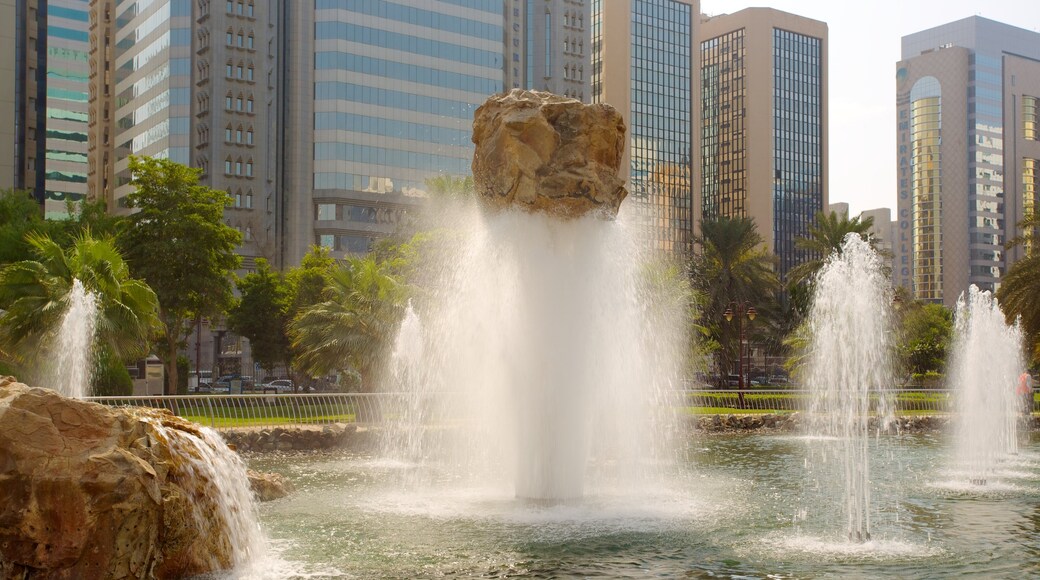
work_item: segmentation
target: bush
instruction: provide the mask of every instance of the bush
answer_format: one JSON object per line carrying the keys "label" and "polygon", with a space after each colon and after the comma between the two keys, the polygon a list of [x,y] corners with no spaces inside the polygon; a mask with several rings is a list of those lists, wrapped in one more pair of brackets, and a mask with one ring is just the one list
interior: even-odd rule
{"label": "bush", "polygon": [[119,360],[113,357],[102,357],[92,379],[92,396],[129,396],[133,394],[133,382],[125,365]]}

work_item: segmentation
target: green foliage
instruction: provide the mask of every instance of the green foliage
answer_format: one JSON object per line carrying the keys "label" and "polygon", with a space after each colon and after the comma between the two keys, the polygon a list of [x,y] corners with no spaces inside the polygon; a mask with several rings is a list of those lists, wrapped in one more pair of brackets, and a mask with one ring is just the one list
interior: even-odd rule
{"label": "green foliage", "polygon": [[369,258],[349,258],[346,264],[332,272],[325,294],[325,301],[304,309],[292,323],[291,333],[299,367],[312,376],[322,376],[351,367],[360,372],[367,391],[374,388],[374,373],[387,354],[403,312],[406,296],[405,287],[387,272],[387,266]]}
{"label": "green foliage", "polygon": [[103,354],[99,359],[92,378],[91,393],[95,396],[129,396],[133,394],[133,381],[124,363],[116,357]]}
{"label": "green foliage", "polygon": [[1028,249],[1027,256],[1014,263],[1002,280],[996,295],[1010,324],[1019,319],[1027,339],[1027,344],[1031,345],[1028,349],[1033,361],[1033,365],[1040,365],[1040,298],[1040,234],[1040,213],[1034,213],[1018,224],[1024,233],[1012,241],[1008,246],[1026,245]]}
{"label": "green foliage", "polygon": [[[692,261],[691,273],[694,289],[705,298],[700,313],[699,322],[710,338],[721,346],[716,355],[720,373],[734,368],[738,357],[738,322],[725,322],[724,313],[731,304],[749,303],[765,317],[748,326],[747,337],[752,341],[758,328],[764,328],[769,312],[776,310],[775,297],[780,285],[772,267],[774,260],[764,247],[764,240],[751,219],[722,217],[714,220],[706,220],[701,223],[701,235],[695,240],[701,251]],[[748,324],[745,318],[739,324]]]}
{"label": "green foliage", "polygon": [[291,309],[293,317],[305,308],[321,302],[323,293],[332,273],[336,266],[336,262],[329,254],[328,248],[317,246],[311,246],[310,250],[303,258],[299,267],[291,268],[285,275],[285,279],[292,302]]}
{"label": "green foliage", "polygon": [[939,304],[916,302],[908,305],[902,312],[901,329],[901,338],[898,349],[907,369],[911,374],[939,373],[943,372],[953,330],[953,314],[946,308]]}
{"label": "green foliage", "polygon": [[176,353],[192,328],[187,322],[203,317],[219,317],[233,302],[231,275],[239,266],[240,258],[234,251],[242,240],[240,233],[223,222],[223,211],[233,202],[227,192],[198,184],[200,171],[165,159],[140,158],[131,156],[129,168],[134,177],[131,184],[137,189],[127,197],[128,206],[137,210],[130,217],[119,237],[134,271],[154,289],[159,299],[160,315],[165,328],[157,350],[168,375],[177,378]]}
{"label": "green foliage", "polygon": [[816,213],[814,226],[810,227],[808,237],[796,239],[796,246],[800,249],[806,250],[819,257],[805,262],[791,270],[788,276],[788,286],[811,284],[815,275],[823,266],[832,253],[840,253],[847,234],[856,234],[870,243],[876,249],[877,239],[867,236],[874,223],[873,216],[862,221],[857,217],[849,218],[847,214],[820,212]]}
{"label": "green foliage", "polygon": [[475,188],[472,176],[456,176],[445,174],[430,177],[425,180],[427,191],[431,198],[436,199],[456,201],[468,199],[474,196]]}
{"label": "green foliage", "polygon": [[271,268],[265,259],[257,259],[257,270],[238,280],[237,285],[241,296],[228,313],[228,325],[231,330],[249,340],[254,360],[267,370],[279,364],[290,365],[292,360],[291,343],[288,333],[288,326],[291,319],[293,300],[290,287],[285,277]]}
{"label": "green foliage", "polygon": [[131,278],[129,268],[117,250],[112,239],[95,239],[85,235],[77,239],[66,252],[48,237],[31,233],[26,238],[35,259],[9,264],[0,274],[0,344],[12,361],[29,365],[40,356],[47,356],[38,348],[57,330],[68,307],[68,297],[75,279],[80,280],[85,289],[93,293],[99,302],[95,341],[96,349],[106,351],[121,361],[147,355],[150,335],[161,329],[156,294],[142,281]]}
{"label": "green foliage", "polygon": [[27,192],[8,189],[0,191],[0,265],[30,259],[32,252],[31,247],[25,239],[26,235],[33,232],[46,233],[54,229],[54,222],[47,222],[43,219],[39,203]]}

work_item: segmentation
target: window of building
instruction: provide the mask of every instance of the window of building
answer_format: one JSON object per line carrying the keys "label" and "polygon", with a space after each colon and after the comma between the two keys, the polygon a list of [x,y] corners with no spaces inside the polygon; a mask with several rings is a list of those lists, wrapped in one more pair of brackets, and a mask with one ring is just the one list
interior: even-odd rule
{"label": "window of building", "polygon": [[236,131],[235,137],[236,136],[235,142],[238,143],[242,143],[243,132],[241,127],[239,127]]}
{"label": "window of building", "polygon": [[227,0],[226,5],[226,11],[229,15],[233,13],[233,1],[231,0]]}
{"label": "window of building", "polygon": [[249,177],[253,176],[253,164],[251,160],[246,163],[245,170],[245,175]]}
{"label": "window of building", "polygon": [[231,126],[230,125],[225,128],[225,141],[227,142],[231,142],[232,130]]}
{"label": "window of building", "polygon": [[233,74],[233,65],[231,62],[227,62],[229,63],[226,63],[226,77],[228,78],[232,78]]}
{"label": "window of building", "polygon": [[232,104],[233,98],[231,94],[227,94],[226,97],[225,102],[225,106],[228,111],[232,110]]}
{"label": "window of building", "polygon": [[254,37],[251,33],[247,38],[247,40],[246,45],[248,49],[253,49],[254,47]]}
{"label": "window of building", "polygon": [[1040,126],[1038,126],[1038,115],[1040,115],[1040,98],[1032,96],[1025,95],[1021,96],[1022,108],[1023,132],[1023,138],[1036,141],[1040,139]]}
{"label": "window of building", "polygon": [[332,221],[336,220],[336,204],[317,204],[317,221]]}
{"label": "window of building", "polygon": [[252,113],[254,109],[254,102],[252,98],[249,98],[247,102],[247,112]]}
{"label": "window of building", "polygon": [[552,65],[552,16],[550,11],[546,8],[545,17],[545,74],[547,78],[551,77]]}
{"label": "window of building", "polygon": [[249,82],[254,80],[254,68],[250,65],[247,70],[247,73],[246,78]]}
{"label": "window of building", "polygon": [[242,65],[238,65],[235,70],[236,73],[234,77],[241,80],[243,77],[243,69]]}
{"label": "window of building", "polygon": [[242,206],[242,195],[241,191],[236,191],[235,195],[234,196],[234,207],[238,208]]}
{"label": "window of building", "polygon": [[242,111],[243,100],[241,96],[236,98],[236,110],[238,111]]}
{"label": "window of building", "polygon": [[236,5],[236,12],[238,15],[242,15],[244,6],[243,1],[239,0]]}
{"label": "window of building", "polygon": [[241,31],[237,34],[236,39],[236,41],[237,47],[241,48],[244,47],[244,36],[242,32]]}
{"label": "window of building", "polygon": [[329,234],[322,234],[318,236],[318,242],[319,246],[330,249],[330,250],[335,248],[335,235]]}
{"label": "window of building", "polygon": [[253,237],[252,233],[251,226],[246,226],[244,233],[244,240],[247,241],[252,241]]}
{"label": "window of building", "polygon": [[235,175],[237,176],[241,176],[242,174],[242,168],[243,164],[241,160],[237,160],[235,163]]}
{"label": "window of building", "polygon": [[232,46],[233,42],[233,32],[229,29],[226,33],[226,45],[228,46]]}
{"label": "window of building", "polygon": [[253,195],[251,190],[246,194],[245,199],[245,207],[250,210],[253,206]]}
{"label": "window of building", "polygon": [[251,0],[250,1],[247,6],[247,16],[252,17],[254,16],[254,2]]}
{"label": "window of building", "polygon": [[224,171],[225,175],[230,175],[232,172],[232,162],[230,158],[229,158],[225,160],[225,167]]}
{"label": "window of building", "polygon": [[253,143],[253,130],[249,129],[246,134],[246,143],[250,145],[254,144]]}

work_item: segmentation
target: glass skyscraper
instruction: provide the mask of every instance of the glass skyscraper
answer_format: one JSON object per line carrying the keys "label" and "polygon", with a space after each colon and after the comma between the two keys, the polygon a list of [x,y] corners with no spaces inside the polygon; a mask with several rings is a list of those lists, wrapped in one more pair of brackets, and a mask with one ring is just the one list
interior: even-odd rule
{"label": "glass skyscraper", "polygon": [[293,42],[286,71],[293,110],[288,112],[287,187],[294,197],[287,200],[288,220],[294,225],[286,244],[287,260],[297,261],[313,243],[328,248],[337,256],[367,252],[373,240],[405,227],[425,189],[424,179],[438,174],[469,175],[473,147],[470,140],[473,112],[489,96],[503,90],[503,3],[499,0],[408,1],[362,0],[313,0],[314,11],[296,11],[289,17]]}
{"label": "glass skyscraper", "polygon": [[[692,76],[695,66],[691,56],[694,34],[694,19],[699,12],[697,3],[683,0],[592,0],[592,101],[611,104],[621,112],[628,128],[628,143],[623,160],[630,200],[654,249],[676,258],[692,254],[693,215],[692,166],[693,161]],[[629,63],[626,71],[618,63]]]}
{"label": "glass skyscraper", "polygon": [[912,289],[918,298],[954,305],[957,298],[971,283],[984,290],[995,290],[1014,256],[1006,253],[1003,244],[1018,233],[1016,224],[1036,201],[1036,160],[1040,158],[1040,144],[1035,133],[1035,99],[1040,93],[1040,34],[978,17],[971,17],[903,37],[902,59],[897,66],[898,205],[900,254],[907,257],[897,267],[896,281]]}
{"label": "glass skyscraper", "polygon": [[708,219],[724,216],[753,218],[769,249],[777,256],[777,273],[783,281],[791,269],[812,257],[794,244],[798,238],[807,237],[816,215],[828,205],[827,181],[826,68],[827,24],[768,8],[753,8],[702,21],[700,95],[701,144],[698,169],[701,195],[698,217]]}

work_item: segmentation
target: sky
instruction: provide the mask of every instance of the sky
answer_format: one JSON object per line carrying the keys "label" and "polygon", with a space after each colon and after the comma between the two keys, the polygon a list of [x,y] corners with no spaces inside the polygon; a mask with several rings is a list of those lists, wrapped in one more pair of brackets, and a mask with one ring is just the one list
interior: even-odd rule
{"label": "sky", "polygon": [[829,152],[830,168],[829,191],[830,202],[848,202],[851,216],[868,209],[887,207],[895,210],[896,197],[895,132],[895,64],[900,60],[901,38],[909,34],[975,15],[1034,31],[1040,31],[1040,9],[1035,0],[868,0],[864,1],[836,0],[701,0],[701,12],[710,15],[732,13],[747,7],[764,6],[826,22],[829,35]]}

